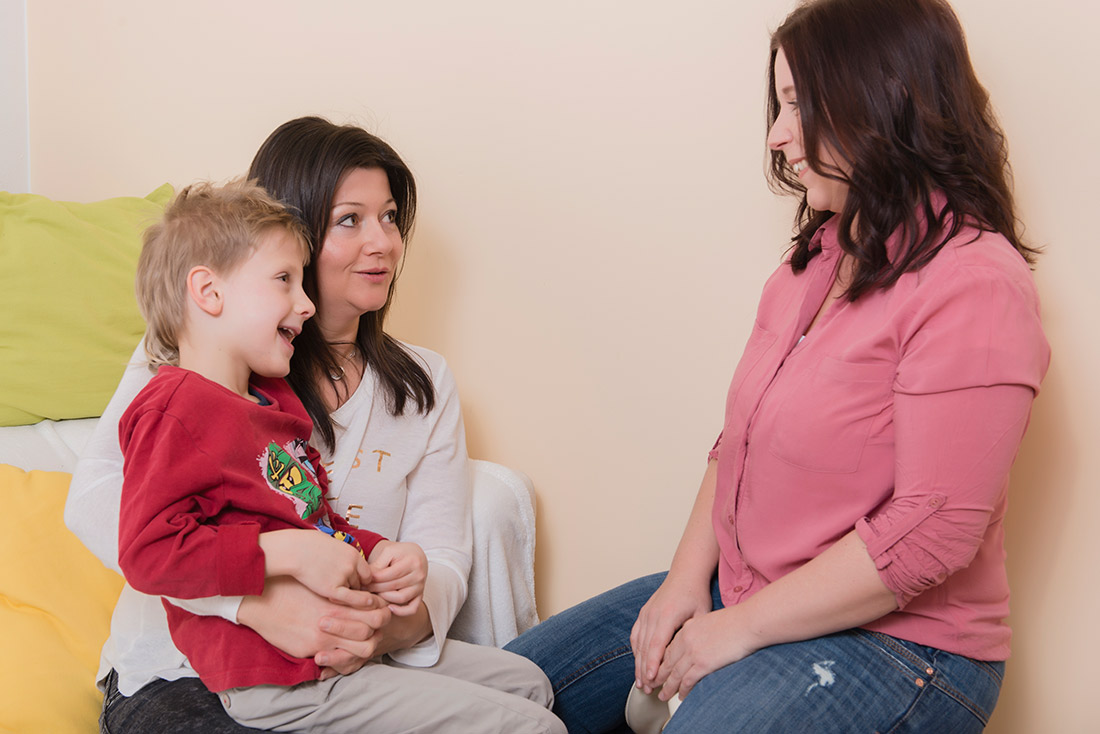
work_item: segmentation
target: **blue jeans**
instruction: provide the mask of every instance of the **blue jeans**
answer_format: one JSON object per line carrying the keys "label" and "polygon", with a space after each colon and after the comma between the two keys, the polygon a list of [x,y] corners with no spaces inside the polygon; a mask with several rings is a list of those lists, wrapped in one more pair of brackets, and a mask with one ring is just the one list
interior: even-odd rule
{"label": "blue jeans", "polygon": [[[855,629],[811,640],[768,647],[704,677],[689,694],[667,726],[664,734],[706,734],[710,732],[852,732],[961,734],[982,731],[996,703],[1004,671],[1004,662],[983,662],[865,630]],[[554,688],[556,712],[572,734],[626,733],[624,704],[634,680],[634,665],[628,634],[641,608],[665,578],[663,573],[637,579],[554,616],[509,643],[505,648],[530,658],[545,671]],[[715,608],[722,608],[716,580],[711,589]]]}
{"label": "blue jeans", "polygon": [[104,734],[241,734],[258,731],[238,724],[225,711],[217,696],[209,691],[198,678],[185,678],[174,681],[155,680],[128,697],[120,694],[117,689],[117,674],[112,670],[107,678],[99,730]]}

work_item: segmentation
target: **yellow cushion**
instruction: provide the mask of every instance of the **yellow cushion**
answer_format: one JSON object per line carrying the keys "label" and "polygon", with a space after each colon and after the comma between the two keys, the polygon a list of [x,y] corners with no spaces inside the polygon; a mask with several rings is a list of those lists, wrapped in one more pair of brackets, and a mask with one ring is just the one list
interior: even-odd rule
{"label": "yellow cushion", "polygon": [[167,183],[144,198],[126,197],[85,204],[54,201],[38,195],[0,193],[0,345],[0,426],[34,423],[44,418],[57,419],[99,416],[118,383],[128,359],[144,330],[134,295],[133,281],[143,230],[157,219],[174,191]]}
{"label": "yellow cushion", "polygon": [[0,693],[0,732],[95,733],[102,698],[94,683],[101,648],[108,635],[110,616],[122,587],[122,577],[104,567],[64,525],[62,513],[71,474],[55,472],[28,472],[0,463],[0,494],[3,510],[0,531]]}

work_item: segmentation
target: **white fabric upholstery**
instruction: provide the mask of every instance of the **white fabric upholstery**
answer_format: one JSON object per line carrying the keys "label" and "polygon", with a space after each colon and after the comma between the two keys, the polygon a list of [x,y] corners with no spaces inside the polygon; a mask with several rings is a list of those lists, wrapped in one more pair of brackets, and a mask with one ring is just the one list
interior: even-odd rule
{"label": "white fabric upholstery", "polygon": [[[451,628],[450,636],[473,643],[500,646],[538,622],[534,584],[535,510],[534,488],[529,478],[517,471],[488,461],[471,460],[474,550],[467,601]],[[94,428],[97,419],[42,421],[37,424],[0,428],[0,462],[28,470],[72,472],[78,457]]]}

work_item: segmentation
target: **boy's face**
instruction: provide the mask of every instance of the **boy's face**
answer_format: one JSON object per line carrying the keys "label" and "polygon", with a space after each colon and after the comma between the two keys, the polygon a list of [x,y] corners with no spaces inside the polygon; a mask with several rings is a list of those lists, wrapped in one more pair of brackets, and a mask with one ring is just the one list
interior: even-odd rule
{"label": "boy's face", "polygon": [[284,230],[276,228],[265,233],[247,260],[221,279],[223,284],[224,304],[220,317],[226,338],[222,348],[251,372],[268,377],[282,377],[288,374],[294,349],[292,341],[301,331],[303,323],[314,314],[315,306],[302,289],[303,261],[300,247],[295,239]]}

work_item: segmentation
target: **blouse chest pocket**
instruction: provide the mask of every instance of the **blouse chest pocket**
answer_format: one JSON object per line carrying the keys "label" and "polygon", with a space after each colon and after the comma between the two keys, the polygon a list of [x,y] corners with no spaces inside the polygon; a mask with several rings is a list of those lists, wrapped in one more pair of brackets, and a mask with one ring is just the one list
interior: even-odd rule
{"label": "blouse chest pocket", "polygon": [[869,442],[882,436],[892,423],[893,384],[896,371],[895,364],[850,362],[826,356],[813,367],[791,370],[788,376],[778,375],[769,400],[775,407],[762,406],[760,422],[752,438],[763,440],[773,456],[790,465],[810,471],[828,473],[850,473],[858,469]]}
{"label": "blouse chest pocket", "polygon": [[759,396],[765,368],[761,361],[776,342],[776,335],[756,323],[736,368],[727,394],[726,409],[726,425],[744,423],[755,405],[755,399]]}

